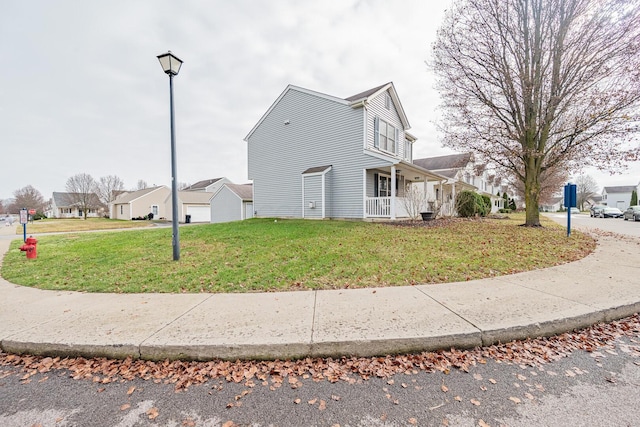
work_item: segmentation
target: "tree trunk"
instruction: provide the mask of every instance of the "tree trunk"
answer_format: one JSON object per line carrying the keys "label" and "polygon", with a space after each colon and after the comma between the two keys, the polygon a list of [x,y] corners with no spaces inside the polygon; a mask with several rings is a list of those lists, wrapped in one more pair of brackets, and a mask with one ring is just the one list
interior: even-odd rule
{"label": "tree trunk", "polygon": [[538,177],[538,169],[531,163],[535,164],[534,160],[525,163],[527,167],[525,175],[525,193],[526,215],[526,219],[525,226],[537,227],[541,226],[539,218],[539,203],[540,185]]}

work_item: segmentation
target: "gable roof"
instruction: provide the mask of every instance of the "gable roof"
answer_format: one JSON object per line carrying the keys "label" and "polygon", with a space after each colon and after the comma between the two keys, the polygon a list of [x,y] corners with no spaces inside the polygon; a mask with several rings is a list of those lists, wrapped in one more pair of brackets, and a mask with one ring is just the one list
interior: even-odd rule
{"label": "gable roof", "polygon": [[234,193],[240,198],[244,201],[253,201],[253,188],[252,184],[230,184],[228,183],[224,185]]}
{"label": "gable roof", "polygon": [[457,154],[434,157],[418,159],[414,159],[413,163],[414,163],[426,169],[436,171],[440,170],[457,169],[464,168],[468,163],[473,161],[473,154],[469,152],[467,153]]}
{"label": "gable roof", "polygon": [[630,193],[637,189],[637,187],[632,185],[630,186],[608,186],[603,188],[603,190],[607,193]]}
{"label": "gable roof", "polygon": [[210,185],[222,179],[222,177],[218,178],[203,180],[197,182],[181,190],[182,191],[193,191],[202,190],[209,186]]}
{"label": "gable roof", "polygon": [[122,204],[129,203],[137,199],[155,191],[161,188],[168,188],[164,186],[158,186],[156,187],[152,187],[131,192],[124,193],[116,197],[116,199],[111,203],[116,204]]}
{"label": "gable roof", "polygon": [[[52,194],[53,203],[58,207],[66,207],[70,206],[79,205],[78,200],[80,199],[79,195],[83,193],[54,192]],[[90,196],[98,200],[96,193],[90,193]]]}
{"label": "gable roof", "polygon": [[[195,204],[208,204],[215,193],[210,192],[198,191],[178,191],[178,197],[182,203]],[[171,194],[168,195],[167,200],[171,199]]]}
{"label": "gable roof", "polygon": [[349,101],[351,106],[355,108],[362,105],[366,105],[368,103],[374,98],[378,96],[382,93],[388,91],[405,130],[411,129],[408,119],[400,101],[393,82],[390,82],[379,86],[346,98],[345,100]]}
{"label": "gable roof", "polygon": [[243,140],[248,142],[251,136],[259,126],[286,94],[290,91],[297,91],[345,105],[349,105],[353,108],[358,108],[369,103],[371,99],[388,90],[399,116],[405,130],[410,129],[410,125],[404,110],[401,104],[393,83],[389,82],[384,84],[349,97],[344,99],[307,89],[289,84],[273,103]]}

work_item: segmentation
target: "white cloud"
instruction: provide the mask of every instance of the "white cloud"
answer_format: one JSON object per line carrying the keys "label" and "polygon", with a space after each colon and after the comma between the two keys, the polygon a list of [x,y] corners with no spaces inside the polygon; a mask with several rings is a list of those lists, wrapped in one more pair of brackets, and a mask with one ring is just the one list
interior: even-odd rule
{"label": "white cloud", "polygon": [[414,154],[419,157],[449,153],[439,143],[432,123],[438,101],[430,74],[424,63],[448,1],[405,0],[397,3],[382,0],[272,1],[125,1],[96,2],[35,0],[30,2],[8,2],[0,16],[0,37],[9,43],[3,43],[3,65],[0,69],[0,119],[3,129],[0,174],[0,199],[11,197],[14,190],[33,184],[48,199],[53,191],[63,191],[68,177],[87,172],[96,178],[114,174],[124,179],[126,187],[134,187],[140,178],[151,184],[170,185],[169,84],[155,57],[169,49],[186,62],[174,82],[176,109],[178,180],[186,183],[225,175],[235,182],[247,182],[246,135],[285,87],[290,83],[343,98],[393,80],[412,126],[411,132],[419,138]]}

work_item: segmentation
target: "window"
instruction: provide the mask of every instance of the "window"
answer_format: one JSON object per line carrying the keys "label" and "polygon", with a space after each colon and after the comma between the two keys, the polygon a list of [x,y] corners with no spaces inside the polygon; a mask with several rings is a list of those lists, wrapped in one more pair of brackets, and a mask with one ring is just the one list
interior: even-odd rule
{"label": "window", "polygon": [[391,99],[389,95],[387,93],[385,96],[385,107],[386,109],[390,109],[391,107]]}
{"label": "window", "polygon": [[412,143],[408,140],[405,139],[404,148],[404,157],[406,161],[412,162]]}
{"label": "window", "polygon": [[397,153],[396,149],[397,133],[397,129],[392,125],[376,117],[374,120],[374,146],[381,150],[393,153]]}
{"label": "window", "polygon": [[152,205],[152,211],[151,211],[155,218],[156,217],[158,216],[158,206],[156,205]]}
{"label": "window", "polygon": [[120,205],[120,214],[123,214],[123,205]]}
{"label": "window", "polygon": [[384,175],[380,174],[379,176],[378,187],[378,192],[377,197],[390,197],[391,195],[391,177],[389,176]]}

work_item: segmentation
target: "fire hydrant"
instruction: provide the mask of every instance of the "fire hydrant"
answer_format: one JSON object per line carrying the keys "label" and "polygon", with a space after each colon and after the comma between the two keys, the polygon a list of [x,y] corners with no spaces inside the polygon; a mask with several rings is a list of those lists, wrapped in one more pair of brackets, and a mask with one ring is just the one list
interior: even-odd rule
{"label": "fire hydrant", "polygon": [[37,257],[37,240],[31,236],[25,240],[25,242],[20,248],[21,251],[25,251],[27,259],[36,259]]}

